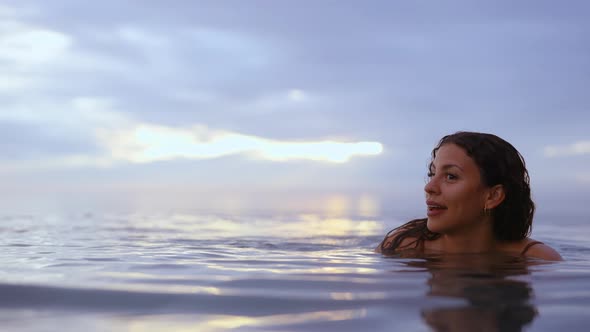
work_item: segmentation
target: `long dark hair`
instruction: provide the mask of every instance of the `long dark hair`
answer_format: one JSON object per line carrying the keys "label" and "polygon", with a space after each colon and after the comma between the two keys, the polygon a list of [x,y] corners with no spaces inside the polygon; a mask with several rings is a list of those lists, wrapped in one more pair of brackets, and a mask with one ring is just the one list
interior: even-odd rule
{"label": "long dark hair", "polygon": [[[501,138],[492,134],[472,132],[457,132],[443,137],[432,151],[429,169],[431,169],[438,150],[445,144],[454,144],[460,147],[474,160],[480,171],[482,183],[488,187],[500,184],[504,187],[505,199],[492,211],[494,237],[499,241],[519,241],[530,235],[535,207],[531,197],[530,180],[524,159],[514,146]],[[395,252],[405,239],[414,239],[409,245],[414,244],[415,248],[423,245],[424,241],[437,239],[441,234],[428,230],[426,218],[412,220],[401,226],[389,232],[380,245],[382,252]],[[394,234],[395,238],[389,238]],[[409,246],[404,244],[403,248]]]}

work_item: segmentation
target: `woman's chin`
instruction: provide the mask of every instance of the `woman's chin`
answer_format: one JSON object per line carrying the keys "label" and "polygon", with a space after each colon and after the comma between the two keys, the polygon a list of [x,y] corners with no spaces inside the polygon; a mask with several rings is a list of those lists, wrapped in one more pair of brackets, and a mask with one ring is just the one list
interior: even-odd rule
{"label": "woman's chin", "polygon": [[428,217],[427,222],[427,228],[430,232],[439,233],[441,232],[440,223],[440,221],[436,221],[432,219],[435,219],[431,217]]}

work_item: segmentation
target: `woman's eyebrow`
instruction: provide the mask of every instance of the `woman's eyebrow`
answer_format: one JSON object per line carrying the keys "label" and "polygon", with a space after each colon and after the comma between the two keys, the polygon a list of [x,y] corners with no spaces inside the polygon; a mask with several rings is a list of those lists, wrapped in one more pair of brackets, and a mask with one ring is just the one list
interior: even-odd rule
{"label": "woman's eyebrow", "polygon": [[[453,167],[459,168],[462,171],[464,171],[463,168],[458,165],[454,164],[444,164],[446,165],[442,165],[441,168],[442,170],[446,170]],[[432,168],[435,169],[436,169],[436,167],[433,163]]]}

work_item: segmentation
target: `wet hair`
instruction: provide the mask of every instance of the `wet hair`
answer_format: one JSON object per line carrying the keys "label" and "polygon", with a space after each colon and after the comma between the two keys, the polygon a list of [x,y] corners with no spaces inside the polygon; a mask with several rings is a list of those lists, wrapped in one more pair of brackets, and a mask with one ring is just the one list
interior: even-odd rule
{"label": "wet hair", "polygon": [[[524,159],[514,146],[501,138],[492,134],[462,131],[443,137],[432,151],[429,172],[432,168],[434,160],[440,147],[446,144],[454,144],[462,149],[474,160],[480,171],[482,183],[489,188],[499,184],[503,186],[505,194],[504,200],[495,208],[491,211],[493,220],[493,234],[497,241],[519,241],[530,235],[535,207],[531,197],[530,180]],[[391,253],[397,250],[405,239],[414,239],[408,244],[404,244],[404,248],[413,244],[415,248],[423,245],[424,241],[437,239],[441,234],[430,231],[427,227],[427,218],[412,220],[388,233],[380,245],[382,252]],[[393,239],[388,238],[395,234]]]}

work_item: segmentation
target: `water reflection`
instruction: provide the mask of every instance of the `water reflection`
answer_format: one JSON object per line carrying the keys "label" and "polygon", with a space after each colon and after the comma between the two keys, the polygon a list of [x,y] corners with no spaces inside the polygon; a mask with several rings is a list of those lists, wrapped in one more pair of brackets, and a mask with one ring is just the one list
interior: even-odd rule
{"label": "water reflection", "polygon": [[537,315],[537,311],[534,305],[530,301],[533,295],[531,284],[519,276],[525,276],[530,274],[529,267],[533,262],[518,258],[503,256],[460,255],[428,257],[424,260],[407,262],[409,266],[427,269],[431,276],[428,282],[429,289],[426,295],[430,297],[443,297],[463,299],[465,303],[461,305],[426,307],[422,309],[422,317],[425,323],[435,331],[521,331],[526,325],[530,324]]}
{"label": "water reflection", "polygon": [[330,237],[341,236],[367,237],[383,233],[383,225],[377,220],[361,218],[352,218],[336,215],[348,208],[339,198],[334,198],[328,214],[313,214],[315,213],[253,216],[193,215],[180,214],[149,216],[120,216],[111,220],[101,221],[100,227],[109,234],[115,232],[125,235],[144,236],[140,240],[150,243],[158,239],[164,239],[168,241],[171,236],[178,238],[181,234],[184,240],[208,240],[220,238],[231,238],[242,239],[246,238],[291,239],[299,238],[308,239],[312,237],[319,240]]}

